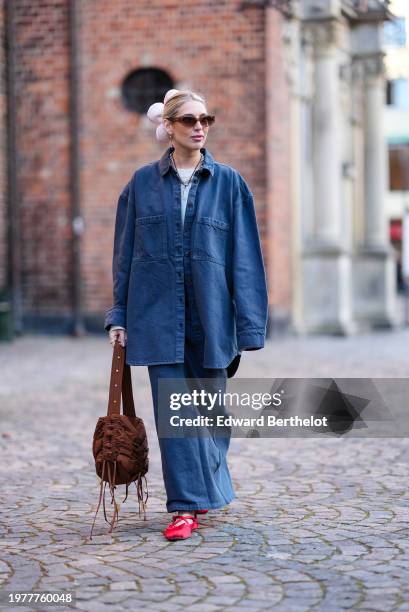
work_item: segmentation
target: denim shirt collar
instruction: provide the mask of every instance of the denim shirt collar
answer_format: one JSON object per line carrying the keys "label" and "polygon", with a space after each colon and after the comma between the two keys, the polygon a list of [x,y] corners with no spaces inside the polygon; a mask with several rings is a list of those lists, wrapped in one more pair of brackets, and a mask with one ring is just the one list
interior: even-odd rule
{"label": "denim shirt collar", "polygon": [[[204,154],[204,159],[202,167],[202,170],[207,170],[213,177],[214,171],[214,160],[212,156],[208,150],[204,146],[199,150]],[[170,150],[169,146],[162,156],[159,161],[159,169],[162,177],[169,169],[171,167],[169,154]]]}

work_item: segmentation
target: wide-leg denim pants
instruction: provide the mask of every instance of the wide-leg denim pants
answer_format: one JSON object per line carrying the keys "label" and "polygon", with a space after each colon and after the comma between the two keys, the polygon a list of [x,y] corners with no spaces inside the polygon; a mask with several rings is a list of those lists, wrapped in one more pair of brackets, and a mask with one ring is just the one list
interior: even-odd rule
{"label": "wide-leg denim pants", "polygon": [[[189,434],[184,437],[158,437],[161,455],[163,477],[167,498],[167,511],[172,512],[184,510],[213,509],[222,507],[230,503],[235,497],[227,460],[230,438],[225,429],[221,435],[216,428],[209,427],[205,433],[202,425],[196,436],[189,426]],[[156,427],[158,432],[159,418],[168,416],[159,414],[159,410],[169,410],[168,405],[159,405],[158,390],[158,378],[181,379],[177,384],[178,393],[191,393],[193,388],[199,391],[204,388],[206,392],[215,393],[219,391],[226,392],[227,369],[208,369],[203,367],[204,335],[189,291],[185,285],[186,306],[185,335],[185,356],[184,363],[169,364],[148,366],[153,402]],[[178,413],[181,418],[192,416],[192,412],[182,405]],[[207,413],[215,418],[216,414]],[[213,379],[204,381],[201,379]]]}

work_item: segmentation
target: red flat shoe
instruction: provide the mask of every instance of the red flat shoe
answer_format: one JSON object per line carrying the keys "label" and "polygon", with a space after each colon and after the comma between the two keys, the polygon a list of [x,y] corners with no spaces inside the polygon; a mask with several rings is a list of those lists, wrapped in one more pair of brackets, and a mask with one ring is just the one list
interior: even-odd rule
{"label": "red flat shoe", "polygon": [[199,525],[195,517],[191,515],[174,515],[171,522],[168,526],[163,532],[164,536],[169,540],[176,540],[189,538],[191,535],[193,530],[197,529]]}
{"label": "red flat shoe", "polygon": [[195,510],[195,514],[204,514],[208,513],[208,510],[207,509],[203,509],[201,510]]}

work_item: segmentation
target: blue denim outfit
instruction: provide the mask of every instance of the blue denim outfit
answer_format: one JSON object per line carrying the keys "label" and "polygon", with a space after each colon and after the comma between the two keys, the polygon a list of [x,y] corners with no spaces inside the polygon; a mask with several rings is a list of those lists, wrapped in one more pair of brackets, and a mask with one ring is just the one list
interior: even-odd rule
{"label": "blue denim outfit", "polygon": [[113,306],[107,310],[104,325],[107,331],[111,325],[121,325],[127,329],[127,345],[126,360],[129,365],[183,364],[185,360],[186,313],[184,261],[189,258],[197,312],[204,331],[203,367],[207,369],[226,369],[230,378],[237,371],[242,350],[256,350],[264,347],[268,306],[266,279],[252,193],[239,173],[228,165],[216,162],[207,149],[203,148],[204,162],[200,171],[196,171],[189,193],[186,214],[194,208],[195,212],[190,229],[191,240],[189,246],[183,243],[181,221],[181,194],[180,183],[170,162],[168,148],[159,160],[143,166],[136,171],[120,195],[116,214],[113,261]]}
{"label": "blue denim outfit", "polygon": [[[167,512],[187,510],[220,508],[231,502],[235,496],[227,462],[227,453],[231,437],[217,435],[211,428],[208,434],[182,437],[158,437],[161,454],[162,470],[167,498]],[[178,393],[188,393],[192,391],[185,379],[194,379],[193,384],[198,391],[204,389],[209,392],[224,392],[226,388],[227,370],[223,368],[215,369],[207,369],[202,366],[203,360],[205,335],[196,306],[192,278],[191,259],[187,255],[183,259],[185,315],[184,363],[154,365],[148,366],[154,409],[156,429],[160,418],[168,419],[171,414],[168,401],[160,406],[158,395],[158,378],[180,379],[177,388]],[[184,248],[189,251],[191,247],[191,231],[195,208],[188,201],[184,222],[183,237]],[[182,406],[178,413],[180,417],[193,416],[187,407]],[[213,383],[208,381],[204,383],[200,379],[212,379]]]}

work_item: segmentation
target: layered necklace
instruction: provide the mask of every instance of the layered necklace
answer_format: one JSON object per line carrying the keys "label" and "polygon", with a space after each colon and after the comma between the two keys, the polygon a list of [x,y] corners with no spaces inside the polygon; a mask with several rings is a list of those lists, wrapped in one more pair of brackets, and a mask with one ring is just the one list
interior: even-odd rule
{"label": "layered necklace", "polygon": [[184,187],[186,188],[189,184],[191,182],[192,178],[199,167],[202,165],[204,157],[202,153],[201,152],[200,158],[193,171],[191,175],[187,181],[184,181],[181,177],[177,169],[175,161],[173,155],[173,151],[171,151],[169,155],[172,163],[173,168],[174,168],[179,180]]}

